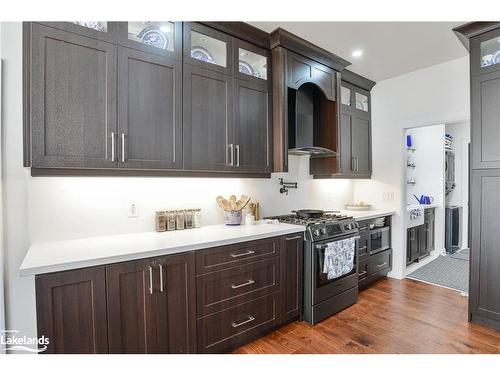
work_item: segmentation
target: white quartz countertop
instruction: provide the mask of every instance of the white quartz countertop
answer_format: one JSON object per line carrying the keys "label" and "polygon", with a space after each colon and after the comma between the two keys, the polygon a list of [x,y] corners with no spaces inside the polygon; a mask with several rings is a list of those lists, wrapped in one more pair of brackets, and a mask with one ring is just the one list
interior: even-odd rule
{"label": "white quartz countertop", "polygon": [[352,210],[340,210],[340,214],[345,215],[352,216],[355,220],[359,221],[373,219],[378,217],[387,216],[391,216],[395,214],[395,211],[373,210],[360,211]]}
{"label": "white quartz countertop", "polygon": [[157,256],[184,252],[218,246],[295,233],[304,231],[305,227],[299,225],[258,223],[250,226],[237,226],[212,225],[194,229],[159,233],[152,232],[96,237],[63,241],[39,243],[35,243],[31,245],[20,267],[20,276],[26,276],[89,267]]}

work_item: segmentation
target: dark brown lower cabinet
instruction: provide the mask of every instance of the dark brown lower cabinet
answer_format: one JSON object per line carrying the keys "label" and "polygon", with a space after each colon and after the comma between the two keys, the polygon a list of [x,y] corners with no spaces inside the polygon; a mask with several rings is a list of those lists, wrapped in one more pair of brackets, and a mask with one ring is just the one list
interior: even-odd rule
{"label": "dark brown lower cabinet", "polygon": [[491,325],[500,330],[500,299],[499,295],[500,277],[500,227],[498,218],[500,210],[500,170],[496,169],[473,170],[471,176],[471,216],[470,220],[471,244],[469,312],[472,321]]}
{"label": "dark brown lower cabinet", "polygon": [[282,321],[287,321],[296,318],[300,315],[302,311],[303,261],[303,238],[302,234],[291,236],[286,236],[282,238],[281,252],[282,286]]}
{"label": "dark brown lower cabinet", "polygon": [[371,224],[373,224],[373,220],[366,220],[358,222],[360,239],[358,241],[358,282],[359,288],[365,288],[374,282],[386,276],[392,269],[391,227],[391,216],[385,217],[385,226],[382,228],[371,228]]}
{"label": "dark brown lower cabinet", "polygon": [[281,324],[299,318],[302,307],[302,279],[303,233],[251,241],[185,253],[36,276],[38,332],[50,339],[48,353],[197,353],[227,352],[273,330]]}
{"label": "dark brown lower cabinet", "polygon": [[407,229],[407,265],[417,261],[429,255],[431,251],[433,251],[435,247],[435,208],[424,209],[424,224],[411,228]]}
{"label": "dark brown lower cabinet", "polygon": [[192,293],[194,286],[194,252],[185,254],[174,255],[153,259],[135,261],[116,264],[107,266],[108,324],[110,353],[187,353],[195,351],[195,332],[194,297]]}
{"label": "dark brown lower cabinet", "polygon": [[95,354],[108,352],[108,343],[106,313],[105,267],[98,267],[36,276],[36,292],[38,337],[43,335],[49,339],[48,347],[46,353],[57,354],[61,353],[74,354]]}

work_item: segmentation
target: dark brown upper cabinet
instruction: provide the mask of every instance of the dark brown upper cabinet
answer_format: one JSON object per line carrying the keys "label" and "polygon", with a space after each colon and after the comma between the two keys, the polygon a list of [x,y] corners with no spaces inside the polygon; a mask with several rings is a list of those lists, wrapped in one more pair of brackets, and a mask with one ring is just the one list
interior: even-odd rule
{"label": "dark brown upper cabinet", "polygon": [[232,45],[232,37],[227,34],[206,26],[199,23],[192,23],[186,22],[184,25],[184,46],[183,51],[185,63],[225,74],[232,75],[233,68]]}
{"label": "dark brown upper cabinet", "polygon": [[25,151],[25,164],[38,168],[112,168],[117,166],[114,142],[117,121],[116,110],[117,70],[117,47],[109,43],[57,29],[33,23],[27,26],[24,31],[31,34],[31,46],[29,60],[25,62],[30,77],[26,91],[25,101],[30,103],[25,124],[25,139],[27,143]]}
{"label": "dark brown upper cabinet", "polygon": [[38,22],[41,24],[64,31],[95,39],[112,43],[116,43],[118,36],[118,22],[100,21],[75,21],[73,22]]}
{"label": "dark brown upper cabinet", "polygon": [[107,281],[108,319],[109,353],[192,353],[196,351],[195,310],[194,276],[195,258],[194,253],[184,253],[182,254],[115,264],[106,267]]}
{"label": "dark brown upper cabinet", "polygon": [[183,105],[183,128],[184,168],[190,170],[213,171],[231,171],[235,165],[235,150],[233,136],[233,77],[201,67],[184,64]]}
{"label": "dark brown upper cabinet", "polygon": [[122,168],[143,169],[182,169],[182,62],[173,59],[127,48],[119,47],[118,56],[118,131],[116,136],[115,145],[117,151],[118,166]]}
{"label": "dark brown upper cabinet", "polygon": [[234,166],[236,170],[243,172],[266,172],[270,173],[272,168],[271,163],[272,137],[271,130],[270,108],[271,106],[268,84],[259,84],[252,82],[239,79],[235,81],[234,92]]}
{"label": "dark brown upper cabinet", "polygon": [[340,123],[338,135],[339,139],[336,157],[317,159],[311,159],[311,173],[317,178],[371,178],[372,168],[371,143],[371,113],[370,90],[376,83],[347,70],[341,72],[342,80],[339,90]]}
{"label": "dark brown upper cabinet", "polygon": [[180,60],[182,59],[182,22],[160,21],[131,21],[127,22],[118,22],[117,26],[118,44],[125,47],[136,49],[149,53],[163,56]]}
{"label": "dark brown upper cabinet", "polygon": [[[193,44],[192,55],[184,59],[183,126],[184,168],[189,170],[252,173],[270,173],[272,169],[271,159],[272,141],[270,112],[271,102],[269,91],[268,68],[269,52],[235,38],[226,38],[217,31],[196,23],[185,25],[185,35],[195,33],[191,39],[185,38],[185,49]],[[197,47],[201,44],[215,52],[219,46],[218,55],[226,54],[228,60],[224,68],[221,64],[226,60],[222,58],[211,60],[203,54],[203,50]],[[209,38],[218,38],[215,42]]]}
{"label": "dark brown upper cabinet", "polygon": [[496,168],[500,168],[500,131],[500,69],[499,71],[477,76],[471,77],[471,118],[474,125],[471,130],[471,145],[472,169]]}
{"label": "dark brown upper cabinet", "polygon": [[63,353],[70,354],[103,354],[108,353],[106,312],[106,296],[105,267],[98,267],[36,276],[37,327],[39,338],[43,335],[50,339],[46,353],[55,354]]}
{"label": "dark brown upper cabinet", "polygon": [[30,167],[32,175],[169,175],[196,174],[225,175],[229,172],[266,177],[272,172],[271,93],[269,34],[242,23],[184,23],[166,22],[88,22],[79,24],[68,22],[24,23],[24,165]]}

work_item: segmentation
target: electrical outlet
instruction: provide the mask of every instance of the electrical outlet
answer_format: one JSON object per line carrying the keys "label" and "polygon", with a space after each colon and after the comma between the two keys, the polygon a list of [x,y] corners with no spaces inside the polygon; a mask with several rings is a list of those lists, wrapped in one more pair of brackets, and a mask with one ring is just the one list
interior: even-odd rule
{"label": "electrical outlet", "polygon": [[384,192],[382,195],[382,200],[385,201],[394,201],[394,192]]}
{"label": "electrical outlet", "polygon": [[130,218],[134,218],[138,217],[138,213],[137,206],[135,202],[130,202],[128,208],[128,217]]}

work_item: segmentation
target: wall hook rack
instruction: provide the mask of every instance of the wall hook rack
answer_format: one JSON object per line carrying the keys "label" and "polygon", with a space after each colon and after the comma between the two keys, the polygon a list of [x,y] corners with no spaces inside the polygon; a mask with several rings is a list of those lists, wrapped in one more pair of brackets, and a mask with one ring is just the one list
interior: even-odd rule
{"label": "wall hook rack", "polygon": [[285,182],[283,178],[279,178],[279,182],[281,186],[280,191],[281,194],[286,193],[287,196],[288,194],[288,189],[297,189],[298,187],[298,183],[296,182]]}

